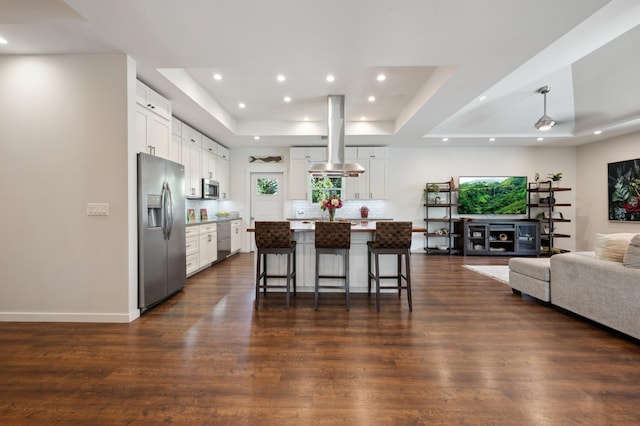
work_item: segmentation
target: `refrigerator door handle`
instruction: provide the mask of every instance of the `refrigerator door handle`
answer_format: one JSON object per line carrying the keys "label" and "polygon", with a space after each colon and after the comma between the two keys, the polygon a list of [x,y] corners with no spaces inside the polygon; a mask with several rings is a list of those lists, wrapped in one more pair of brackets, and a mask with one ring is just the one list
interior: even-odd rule
{"label": "refrigerator door handle", "polygon": [[173,225],[173,206],[172,193],[168,182],[165,182],[166,192],[167,195],[166,200],[166,205],[163,206],[166,212],[166,224],[165,239],[168,240],[171,238],[172,229]]}
{"label": "refrigerator door handle", "polygon": [[161,194],[161,225],[163,232],[163,237],[165,241],[167,238],[167,217],[166,200],[167,196],[166,189],[166,182],[163,182]]}

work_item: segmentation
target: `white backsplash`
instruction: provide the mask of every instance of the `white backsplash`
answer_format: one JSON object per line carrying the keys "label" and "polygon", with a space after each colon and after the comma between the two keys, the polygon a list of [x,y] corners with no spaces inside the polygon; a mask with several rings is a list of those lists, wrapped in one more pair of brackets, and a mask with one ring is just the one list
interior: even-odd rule
{"label": "white backsplash", "polygon": [[229,213],[233,211],[234,206],[232,201],[228,200],[216,200],[194,199],[185,199],[185,214],[190,209],[194,209],[196,216],[196,220],[200,221],[200,209],[207,208],[207,213],[209,220],[215,217],[219,211],[225,211]]}
{"label": "white backsplash", "polygon": [[[336,218],[360,218],[360,208],[364,206],[369,208],[368,218],[386,218],[386,201],[382,200],[369,200],[365,201],[357,200],[343,200],[343,207],[336,210]],[[324,217],[328,217],[328,212],[320,210],[320,204],[312,204],[311,202],[303,200],[293,200],[291,203],[291,213],[289,217],[294,218],[301,217],[297,212],[303,212],[304,217],[309,218]]]}

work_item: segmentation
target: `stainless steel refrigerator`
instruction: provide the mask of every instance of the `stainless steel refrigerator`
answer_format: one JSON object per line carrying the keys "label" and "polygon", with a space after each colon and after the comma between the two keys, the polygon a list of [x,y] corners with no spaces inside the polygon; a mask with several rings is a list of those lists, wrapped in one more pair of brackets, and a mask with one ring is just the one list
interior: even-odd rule
{"label": "stainless steel refrigerator", "polygon": [[138,157],[138,280],[138,306],[142,313],[184,288],[186,278],[185,222],[184,165],[139,152]]}

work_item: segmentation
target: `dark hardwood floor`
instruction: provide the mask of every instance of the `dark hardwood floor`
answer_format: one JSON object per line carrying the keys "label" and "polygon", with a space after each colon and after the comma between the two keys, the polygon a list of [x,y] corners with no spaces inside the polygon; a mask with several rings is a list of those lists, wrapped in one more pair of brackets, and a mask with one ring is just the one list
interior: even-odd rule
{"label": "dark hardwood floor", "polygon": [[406,300],[390,294],[383,298],[381,312],[376,312],[374,298],[353,294],[350,313],[345,310],[343,294],[323,295],[319,310],[314,312],[312,295],[299,294],[287,312],[282,295],[269,295],[256,313],[253,308],[253,257],[242,253],[188,280],[185,290],[130,324],[0,323],[0,425],[98,424],[319,425],[628,425],[640,423],[640,346],[605,329],[513,294],[508,286],[463,268],[463,263],[506,264],[507,258],[428,257],[412,254],[413,314],[408,311]]}

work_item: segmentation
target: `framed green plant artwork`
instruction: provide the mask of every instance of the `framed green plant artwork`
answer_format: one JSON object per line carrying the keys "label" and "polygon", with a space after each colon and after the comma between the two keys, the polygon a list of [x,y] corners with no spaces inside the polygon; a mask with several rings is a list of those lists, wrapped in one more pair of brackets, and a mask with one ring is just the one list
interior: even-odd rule
{"label": "framed green plant artwork", "polygon": [[635,159],[611,163],[608,163],[608,198],[609,220],[622,221],[640,221],[640,159]]}

